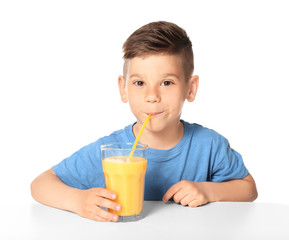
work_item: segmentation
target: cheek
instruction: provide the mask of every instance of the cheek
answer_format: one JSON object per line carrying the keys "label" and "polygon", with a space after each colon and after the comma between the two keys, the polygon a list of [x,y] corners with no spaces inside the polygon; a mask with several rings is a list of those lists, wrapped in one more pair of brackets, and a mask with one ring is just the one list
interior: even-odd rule
{"label": "cheek", "polygon": [[128,100],[130,107],[132,111],[137,108],[139,108],[141,103],[141,99],[139,95],[138,94],[134,94],[128,93]]}
{"label": "cheek", "polygon": [[140,94],[132,93],[133,92],[128,92],[128,100],[132,103],[140,101]]}
{"label": "cheek", "polygon": [[167,103],[167,106],[176,111],[178,111],[183,107],[184,101],[183,96],[180,94],[178,94],[174,93],[167,97],[165,102]]}

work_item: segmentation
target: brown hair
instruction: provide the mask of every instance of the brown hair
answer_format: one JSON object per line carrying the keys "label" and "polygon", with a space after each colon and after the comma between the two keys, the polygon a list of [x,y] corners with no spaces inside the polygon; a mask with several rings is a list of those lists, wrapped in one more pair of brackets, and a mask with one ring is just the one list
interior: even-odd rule
{"label": "brown hair", "polygon": [[184,70],[185,77],[187,81],[192,74],[194,69],[194,62],[193,55],[192,44],[189,38],[184,30],[175,24],[163,21],[156,22],[152,22],[143,26],[130,35],[123,45],[123,50],[124,54],[123,57],[125,61],[124,63],[123,72],[125,77],[127,70],[128,59],[129,60],[135,57],[144,57],[148,55],[157,54],[179,54],[182,58]]}

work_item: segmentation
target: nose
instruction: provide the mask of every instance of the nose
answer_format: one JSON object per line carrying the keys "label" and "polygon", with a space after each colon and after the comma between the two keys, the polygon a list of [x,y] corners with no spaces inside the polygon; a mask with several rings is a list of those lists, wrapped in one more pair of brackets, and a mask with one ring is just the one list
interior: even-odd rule
{"label": "nose", "polygon": [[148,88],[145,95],[145,101],[151,103],[156,103],[160,101],[160,97],[157,87],[150,87],[152,88]]}

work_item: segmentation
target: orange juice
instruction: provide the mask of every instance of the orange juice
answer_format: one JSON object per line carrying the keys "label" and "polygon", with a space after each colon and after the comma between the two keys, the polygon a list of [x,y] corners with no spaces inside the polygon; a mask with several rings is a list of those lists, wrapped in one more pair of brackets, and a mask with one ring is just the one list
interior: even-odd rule
{"label": "orange juice", "polygon": [[137,215],[142,212],[144,195],[144,182],[146,170],[147,162],[144,158],[140,157],[132,157],[131,161],[128,156],[117,156],[111,157],[104,158],[102,162],[103,166],[103,173],[104,171],[106,189],[110,190],[116,193],[117,197],[115,201],[121,205],[121,211],[116,211],[109,209],[109,211],[120,216],[130,216]]}

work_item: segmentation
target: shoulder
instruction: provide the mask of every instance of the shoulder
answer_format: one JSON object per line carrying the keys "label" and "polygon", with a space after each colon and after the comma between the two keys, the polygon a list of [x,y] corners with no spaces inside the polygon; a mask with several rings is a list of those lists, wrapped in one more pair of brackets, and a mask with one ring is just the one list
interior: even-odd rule
{"label": "shoulder", "polygon": [[131,134],[132,124],[131,124],[119,130],[117,130],[106,136],[100,138],[95,142],[102,145],[105,144],[119,142],[127,142],[131,136]]}
{"label": "shoulder", "polygon": [[212,129],[208,128],[196,123],[190,123],[183,121],[184,127],[185,125],[185,130],[189,132],[194,140],[200,143],[223,143],[227,142],[227,139],[222,135],[216,131]]}
{"label": "shoulder", "polygon": [[104,136],[100,138],[95,141],[88,144],[84,146],[75,153],[78,154],[84,155],[88,154],[92,156],[99,154],[100,146],[102,145],[119,142],[128,142],[129,140],[129,129],[130,129],[132,125],[129,125],[122,129],[118,130],[117,130],[106,136]]}

